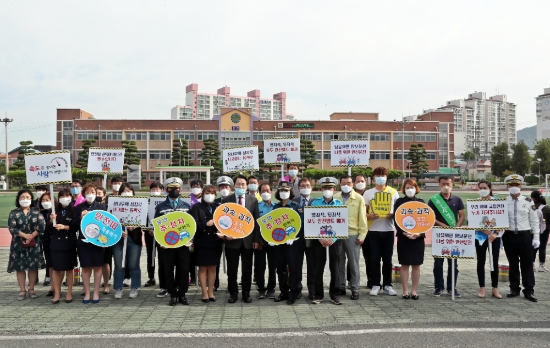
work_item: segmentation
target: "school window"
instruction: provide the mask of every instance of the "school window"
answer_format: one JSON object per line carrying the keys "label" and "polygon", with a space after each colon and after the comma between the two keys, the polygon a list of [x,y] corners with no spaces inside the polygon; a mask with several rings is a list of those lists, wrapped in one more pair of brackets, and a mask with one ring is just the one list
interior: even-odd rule
{"label": "school window", "polygon": [[373,152],[370,152],[370,159],[373,160],[389,160],[390,158],[390,152],[388,151],[377,151]]}
{"label": "school window", "polygon": [[126,136],[126,140],[143,141],[147,140],[147,133],[145,132],[127,132],[125,134]]}
{"label": "school window", "polygon": [[146,160],[147,158],[147,151],[145,150],[139,150],[139,156],[140,160]]}
{"label": "school window", "polygon": [[265,139],[275,138],[274,137],[274,132],[253,132],[253,140],[256,141],[261,141]]}
{"label": "school window", "polygon": [[212,139],[212,138],[217,140],[218,138],[218,133],[217,131],[213,131],[211,132],[197,132],[197,140],[202,141],[208,139]]}
{"label": "school window", "polygon": [[184,139],[188,141],[193,141],[194,139],[194,132],[174,132],[174,139]]}
{"label": "school window", "polygon": [[326,160],[331,160],[331,153],[329,151],[325,151],[323,155],[323,159]]}
{"label": "school window", "polygon": [[118,132],[106,131],[101,133],[101,139],[104,140],[122,140],[122,132]]}
{"label": "school window", "polygon": [[298,136],[298,132],[277,132],[276,137],[293,138],[299,137]]}
{"label": "school window", "polygon": [[[400,152],[393,152],[393,159],[396,160],[401,160],[402,158],[402,153]],[[408,151],[404,153],[404,159],[407,160],[408,158]]]}
{"label": "school window", "polygon": [[434,133],[416,133],[415,138],[416,136],[416,142],[436,142],[436,134]]}
{"label": "school window", "polygon": [[427,155],[426,160],[436,160],[437,158],[437,156],[436,152],[427,152]]}
{"label": "school window", "polygon": [[343,133],[325,133],[324,135],[324,139],[325,141],[338,140],[344,140],[345,138],[345,134]]}
{"label": "school window", "polygon": [[98,140],[98,132],[96,131],[78,131],[77,134],[77,140],[82,140],[93,139]]}
{"label": "school window", "polygon": [[300,138],[303,140],[317,141],[321,141],[321,133],[300,133]]}
{"label": "school window", "polygon": [[149,179],[154,181],[158,181],[160,178],[160,173],[156,172],[157,173],[149,173]]}
{"label": "school window", "polygon": [[149,159],[166,160],[170,159],[171,155],[170,151],[156,150],[150,150],[149,153]]}
{"label": "school window", "polygon": [[370,136],[370,141],[390,141],[390,133],[371,133]]}
{"label": "school window", "polygon": [[63,130],[73,130],[73,121],[62,121]]}
{"label": "school window", "polygon": [[[403,133],[399,132],[394,132],[394,142],[402,142],[403,137]],[[407,142],[413,142],[413,133],[404,133],[404,141]]]}
{"label": "school window", "polygon": [[368,140],[369,138],[368,133],[347,133],[346,139],[363,139]]}
{"label": "school window", "polygon": [[149,140],[171,140],[170,133],[171,132],[150,132],[149,135]]}

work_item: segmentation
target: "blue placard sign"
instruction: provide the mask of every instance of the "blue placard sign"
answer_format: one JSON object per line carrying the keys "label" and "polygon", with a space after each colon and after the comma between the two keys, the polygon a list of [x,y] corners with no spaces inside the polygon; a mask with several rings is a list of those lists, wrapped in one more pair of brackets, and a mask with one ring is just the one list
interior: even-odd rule
{"label": "blue placard sign", "polygon": [[101,247],[108,247],[112,246],[118,242],[122,236],[122,227],[118,219],[114,215],[107,212],[98,210],[99,211],[89,211],[81,221],[81,232],[84,238],[83,241]]}

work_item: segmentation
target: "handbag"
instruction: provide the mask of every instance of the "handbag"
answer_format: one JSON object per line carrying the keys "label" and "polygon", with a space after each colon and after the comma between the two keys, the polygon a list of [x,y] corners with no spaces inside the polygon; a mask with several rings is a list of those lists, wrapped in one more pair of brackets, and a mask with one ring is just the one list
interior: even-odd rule
{"label": "handbag", "polygon": [[37,243],[35,238],[33,238],[28,244],[24,238],[21,242],[21,246],[24,248],[36,247]]}

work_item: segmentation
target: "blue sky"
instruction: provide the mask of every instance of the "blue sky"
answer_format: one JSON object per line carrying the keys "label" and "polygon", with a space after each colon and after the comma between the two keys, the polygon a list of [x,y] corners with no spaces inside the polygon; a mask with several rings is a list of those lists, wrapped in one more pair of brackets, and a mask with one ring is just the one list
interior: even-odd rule
{"label": "blue sky", "polygon": [[[269,97],[281,90],[287,92],[287,112],[295,114],[298,120],[325,119],[336,111],[378,112],[384,121],[443,105],[447,100],[462,98],[475,91],[486,91],[488,95],[507,94],[508,100],[517,104],[518,130],[535,124],[535,97],[550,85],[548,60],[550,56],[547,33],[550,1],[315,1],[281,1],[233,1],[0,1],[0,115],[12,118],[9,148],[15,148],[20,140],[33,140],[35,144],[55,144],[55,108],[82,108],[100,119],[168,119],[173,106],[185,103],[185,85],[198,82],[200,91],[210,93],[225,85],[230,86],[232,94],[242,95],[259,88],[263,97]],[[0,151],[4,151],[4,133],[2,128]]]}

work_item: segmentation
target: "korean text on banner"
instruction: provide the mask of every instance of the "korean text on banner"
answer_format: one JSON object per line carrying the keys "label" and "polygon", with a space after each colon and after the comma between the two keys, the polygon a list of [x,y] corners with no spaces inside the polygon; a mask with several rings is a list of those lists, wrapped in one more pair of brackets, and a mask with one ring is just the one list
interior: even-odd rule
{"label": "korean text on banner", "polygon": [[402,204],[395,212],[395,220],[397,224],[403,231],[414,234],[418,234],[427,232],[435,225],[435,216],[434,212],[427,204],[416,201],[412,201]]}
{"label": "korean text on banner", "polygon": [[300,163],[300,138],[281,138],[277,139],[264,139],[264,164],[275,164],[277,165],[293,163]]}
{"label": "korean text on banner", "polygon": [[32,185],[50,184],[71,183],[72,179],[72,171],[70,161],[70,155],[69,151],[51,151],[53,152],[25,154],[25,164],[27,184]]}
{"label": "korean text on banner", "polygon": [[283,244],[290,240],[296,240],[301,227],[301,219],[298,212],[290,208],[280,208],[274,210],[263,216],[257,219],[259,225],[261,230],[261,235],[266,242],[274,244]]}
{"label": "korean text on banner", "polygon": [[122,236],[122,227],[118,219],[114,215],[104,211],[89,211],[81,221],[81,233],[83,233],[84,241],[91,244],[102,247],[109,247],[114,245],[119,241]]}
{"label": "korean text on banner", "polygon": [[88,174],[105,174],[109,173],[114,174],[123,174],[124,156],[125,150],[121,148],[90,148],[89,150],[88,165],[87,170]]}
{"label": "korean text on banner", "polygon": [[108,211],[117,217],[123,226],[135,226],[146,227],[147,219],[148,201],[148,197],[130,196],[116,196],[110,195],[108,201]]}
{"label": "korean text on banner", "polygon": [[432,237],[432,256],[438,258],[460,258],[473,259],[475,256],[475,229],[455,228],[441,228],[437,226],[433,228]]}
{"label": "korean text on banner", "polygon": [[178,211],[179,212],[172,212],[151,220],[154,227],[154,236],[157,243],[166,248],[177,248],[182,247],[189,243],[193,238],[196,232],[196,222],[190,214]]}
{"label": "korean text on banner", "polygon": [[370,158],[370,148],[368,140],[347,140],[343,141],[331,141],[331,166],[336,167],[368,166]]}
{"label": "korean text on banner", "polygon": [[153,228],[152,221],[154,219],[156,206],[167,199],[165,196],[151,196],[149,199],[148,211],[148,215],[149,221],[148,228]]}
{"label": "korean text on banner", "polygon": [[235,203],[225,203],[216,208],[213,217],[214,223],[218,230],[222,235],[229,236],[236,239],[245,238],[253,232],[255,222],[251,213],[245,207]]}
{"label": "korean text on banner", "polygon": [[309,239],[328,238],[348,238],[348,208],[345,206],[316,206],[314,207],[308,206],[304,208],[304,237]]}
{"label": "korean text on banner", "polygon": [[509,225],[508,214],[508,207],[505,200],[467,200],[467,207],[468,227],[480,230],[508,229]]}
{"label": "korean text on banner", "polygon": [[244,171],[255,171],[259,170],[259,163],[258,146],[249,146],[247,147],[243,147],[224,149],[222,157],[223,161],[223,171],[226,173]]}

